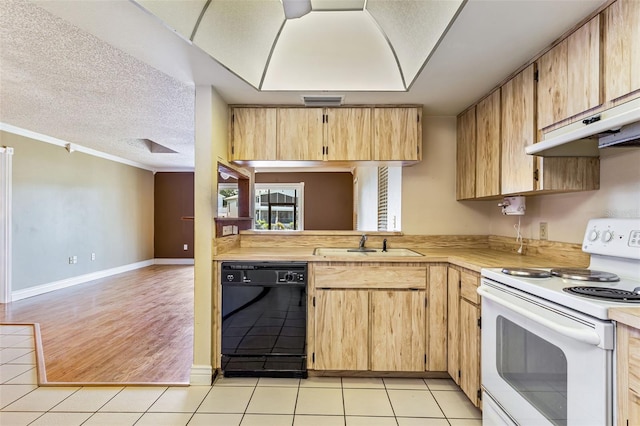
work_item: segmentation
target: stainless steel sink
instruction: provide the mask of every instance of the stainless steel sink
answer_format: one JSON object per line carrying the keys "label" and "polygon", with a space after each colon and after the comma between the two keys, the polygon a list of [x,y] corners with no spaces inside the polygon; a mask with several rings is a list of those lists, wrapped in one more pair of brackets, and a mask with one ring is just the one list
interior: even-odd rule
{"label": "stainless steel sink", "polygon": [[327,248],[321,247],[314,250],[313,254],[317,256],[338,256],[361,257],[365,256],[376,257],[414,257],[423,256],[423,255],[412,250],[404,248],[390,248],[383,252],[382,249],[370,249],[368,248],[363,250],[350,248]]}

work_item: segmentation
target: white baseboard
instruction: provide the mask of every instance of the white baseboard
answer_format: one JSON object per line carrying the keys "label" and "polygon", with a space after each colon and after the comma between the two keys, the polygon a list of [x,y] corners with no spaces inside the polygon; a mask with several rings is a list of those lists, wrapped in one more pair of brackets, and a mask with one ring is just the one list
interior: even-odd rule
{"label": "white baseboard", "polygon": [[213,376],[213,370],[211,365],[197,365],[193,364],[191,368],[190,379],[190,385],[204,385],[209,386],[212,384]]}
{"label": "white baseboard", "polygon": [[90,281],[149,266],[154,265],[154,259],[142,261],[109,269],[77,276],[61,280],[20,290],[13,291],[11,295],[12,301],[15,301],[76,285],[82,284]]}
{"label": "white baseboard", "polygon": [[154,264],[159,265],[194,265],[194,259],[192,258],[155,258],[154,260]]}

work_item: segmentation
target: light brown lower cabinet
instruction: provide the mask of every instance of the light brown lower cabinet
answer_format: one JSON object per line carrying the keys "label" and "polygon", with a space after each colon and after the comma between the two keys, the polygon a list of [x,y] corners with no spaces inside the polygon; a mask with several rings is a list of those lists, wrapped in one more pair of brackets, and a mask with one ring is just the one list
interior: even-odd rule
{"label": "light brown lower cabinet", "polygon": [[640,425],[640,330],[618,323],[617,328],[617,408],[618,417],[617,426],[625,426]]}
{"label": "light brown lower cabinet", "polygon": [[461,388],[475,406],[480,406],[480,323],[480,299],[476,292],[481,277],[475,272],[449,267],[448,274],[448,316],[447,329],[448,333],[447,370],[451,377]]}

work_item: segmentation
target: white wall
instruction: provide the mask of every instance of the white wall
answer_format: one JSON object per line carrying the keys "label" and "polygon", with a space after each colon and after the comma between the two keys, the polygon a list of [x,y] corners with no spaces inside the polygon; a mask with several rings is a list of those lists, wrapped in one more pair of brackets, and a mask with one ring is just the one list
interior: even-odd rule
{"label": "white wall", "polygon": [[464,235],[483,235],[489,233],[491,221],[491,211],[496,203],[487,201],[456,201],[456,117],[431,117],[423,115],[423,160],[418,164],[403,168],[402,183],[402,232],[411,235],[441,235],[445,234]]}
{"label": "white wall", "polygon": [[[524,238],[539,239],[539,222],[548,222],[548,240],[576,243],[581,243],[588,220],[599,217],[640,217],[640,148],[609,148],[601,150],[600,183],[600,190],[563,194],[543,195],[526,198],[527,212],[522,218],[522,232]],[[518,218],[501,216],[499,208],[491,210],[491,233],[496,235],[515,236],[513,225]]]}
{"label": "white wall", "polygon": [[402,167],[388,167],[388,201],[387,214],[388,216],[387,231],[401,231],[402,229],[402,183]]}
{"label": "white wall", "polygon": [[375,166],[367,166],[363,167],[357,167],[354,172],[354,178],[358,180],[354,188],[356,192],[355,197],[356,202],[357,220],[356,230],[363,231],[377,231],[378,217],[378,168]]}

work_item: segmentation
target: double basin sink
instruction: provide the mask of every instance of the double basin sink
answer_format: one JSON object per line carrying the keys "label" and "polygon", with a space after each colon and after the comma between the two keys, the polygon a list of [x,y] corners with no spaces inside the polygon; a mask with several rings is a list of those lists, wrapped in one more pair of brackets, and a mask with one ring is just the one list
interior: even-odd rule
{"label": "double basin sink", "polygon": [[313,254],[317,256],[337,256],[360,257],[364,256],[375,257],[412,257],[423,256],[423,255],[412,250],[404,248],[390,248],[385,251],[381,249],[370,249],[368,248],[364,249],[342,248],[326,248],[322,247],[314,250]]}

